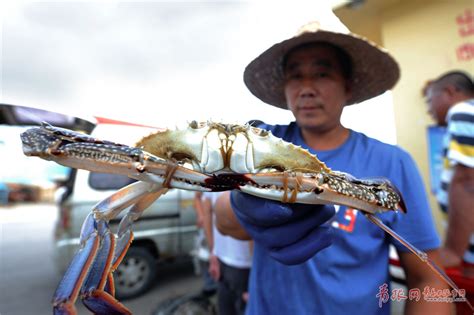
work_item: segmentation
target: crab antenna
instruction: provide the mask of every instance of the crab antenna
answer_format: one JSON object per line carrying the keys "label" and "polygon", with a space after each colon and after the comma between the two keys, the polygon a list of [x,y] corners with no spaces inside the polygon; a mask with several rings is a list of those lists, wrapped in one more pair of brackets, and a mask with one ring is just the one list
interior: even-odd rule
{"label": "crab antenna", "polygon": [[40,125],[43,127],[52,127],[52,125],[46,121],[41,121]]}
{"label": "crab antenna", "polygon": [[[408,249],[417,256],[420,260],[424,262],[445,282],[451,287],[455,290],[458,296],[462,296],[459,288],[445,273],[445,272],[432,261],[425,252],[419,250],[394,231],[384,224],[380,219],[373,215],[369,213],[363,213],[370,221],[378,226],[401,243]],[[469,305],[471,311],[474,311],[474,308],[471,304],[467,298],[466,298],[465,302]]]}

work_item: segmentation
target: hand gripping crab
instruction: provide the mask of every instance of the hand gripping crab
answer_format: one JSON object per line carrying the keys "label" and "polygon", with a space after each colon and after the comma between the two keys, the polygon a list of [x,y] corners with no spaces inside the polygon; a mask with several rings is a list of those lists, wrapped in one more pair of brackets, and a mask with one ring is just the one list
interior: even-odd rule
{"label": "hand gripping crab", "polygon": [[[29,156],[36,156],[70,167],[126,175],[139,181],[127,186],[95,205],[83,224],[80,238],[81,246],[55,293],[53,302],[55,314],[75,314],[74,302],[79,295],[88,309],[97,314],[130,314],[129,310],[114,298],[113,272],[120,263],[133,239],[132,224],[150,204],[171,188],[201,191],[219,191],[235,189],[260,197],[287,202],[318,204],[340,204],[362,211],[371,221],[399,240],[443,278],[457,291],[456,285],[421,252],[409,244],[375,217],[373,213],[398,210],[406,211],[403,201],[395,188],[387,181],[358,180],[348,174],[332,171],[306,150],[277,138],[267,131],[249,126],[214,123],[191,122],[186,128],[157,132],[141,139],[134,147],[97,139],[83,134],[45,124],[39,127],[29,129],[21,135],[24,153]],[[109,230],[107,222],[129,207],[131,207],[122,218],[116,235]]]}

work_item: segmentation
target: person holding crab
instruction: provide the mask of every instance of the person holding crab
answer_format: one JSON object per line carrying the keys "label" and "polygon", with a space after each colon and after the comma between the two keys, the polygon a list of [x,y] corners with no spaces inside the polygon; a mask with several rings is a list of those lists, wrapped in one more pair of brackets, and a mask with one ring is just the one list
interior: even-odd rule
{"label": "person holding crab", "polygon": [[[399,65],[389,53],[357,35],[349,33],[338,19],[335,23],[315,22],[305,25],[296,36],[273,45],[250,63],[244,71],[244,81],[249,90],[262,101],[277,107],[291,110],[296,120],[288,125],[258,125],[285,140],[308,149],[330,168],[349,173],[359,178],[384,176],[398,187],[408,210],[408,214],[386,213],[379,215],[382,221],[418,248],[427,252],[430,258],[439,263],[440,241],[435,229],[422,180],[416,165],[408,153],[398,147],[386,144],[344,127],[340,122],[343,108],[379,95],[393,87],[399,78]],[[311,206],[299,204],[286,204],[262,199],[234,191],[226,194],[217,201],[217,224],[221,232],[238,238],[254,240],[254,255],[249,287],[248,314],[390,314],[390,296],[379,297],[380,289],[389,283],[389,245],[393,244],[397,250],[406,278],[408,289],[447,288],[427,266],[396,241],[365,219],[359,211],[341,206],[335,214],[333,206]],[[406,299],[406,314],[448,314],[453,305]]]}

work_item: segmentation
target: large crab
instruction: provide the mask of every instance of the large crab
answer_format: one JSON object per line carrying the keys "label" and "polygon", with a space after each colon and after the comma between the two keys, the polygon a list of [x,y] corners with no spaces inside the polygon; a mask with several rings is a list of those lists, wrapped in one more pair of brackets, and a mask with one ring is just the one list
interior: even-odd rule
{"label": "large crab", "polygon": [[[27,130],[21,135],[24,153],[29,156],[36,156],[70,167],[126,175],[138,181],[121,189],[96,205],[84,222],[80,238],[81,246],[55,292],[53,303],[55,314],[76,314],[74,302],[79,295],[88,309],[97,314],[130,314],[129,310],[114,298],[114,290],[112,274],[120,263],[133,239],[132,224],[150,204],[171,188],[201,191],[219,191],[235,189],[261,197],[290,203],[329,204],[343,205],[362,211],[367,218],[400,241],[441,276],[457,291],[456,285],[422,253],[397,235],[372,214],[379,212],[406,210],[399,194],[388,180],[359,180],[346,173],[333,171],[306,150],[273,136],[271,132],[250,126],[194,121],[182,129],[159,131],[143,138],[133,147],[98,139],[79,133],[45,124]],[[130,208],[121,220],[116,235],[109,230],[108,222],[126,208]]]}

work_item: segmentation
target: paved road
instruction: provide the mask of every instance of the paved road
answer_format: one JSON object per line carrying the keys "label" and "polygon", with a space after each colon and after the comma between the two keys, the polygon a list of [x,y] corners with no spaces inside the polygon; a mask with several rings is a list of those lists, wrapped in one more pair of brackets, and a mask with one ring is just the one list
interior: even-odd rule
{"label": "paved road", "polygon": [[[51,314],[51,308],[50,301],[60,277],[55,270],[52,258],[52,236],[54,223],[56,219],[56,208],[50,204],[30,204],[0,208],[0,315],[16,315]],[[138,298],[123,302],[134,314],[147,315],[153,310],[160,301],[183,294],[198,291],[201,286],[201,280],[193,274],[192,267],[186,263],[167,267],[159,273],[156,284],[150,292]],[[80,302],[77,305],[79,314],[90,314]]]}

